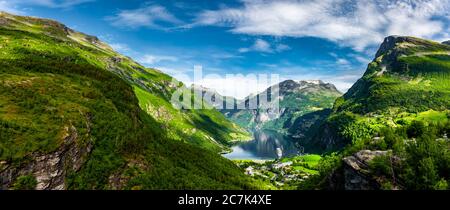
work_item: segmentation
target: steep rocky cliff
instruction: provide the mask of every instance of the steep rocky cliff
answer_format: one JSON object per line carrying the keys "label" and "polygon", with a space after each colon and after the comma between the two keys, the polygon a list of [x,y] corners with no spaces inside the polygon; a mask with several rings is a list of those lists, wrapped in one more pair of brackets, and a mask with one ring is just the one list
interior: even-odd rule
{"label": "steep rocky cliff", "polygon": [[437,115],[445,116],[450,106],[450,46],[435,42],[412,37],[388,36],[382,43],[374,59],[369,65],[365,73],[349,90],[346,94],[336,100],[331,114],[327,119],[320,132],[316,134],[312,141],[316,148],[326,151],[340,149],[353,142],[373,138],[383,127],[398,127],[406,125],[415,119],[421,120],[431,112]]}
{"label": "steep rocky cliff", "polygon": [[65,178],[68,171],[75,172],[79,171],[80,169],[86,161],[93,147],[91,140],[85,145],[77,145],[78,133],[74,126],[64,128],[67,132],[63,138],[63,144],[56,151],[49,153],[35,152],[26,157],[24,161],[15,166],[12,165],[6,161],[2,161],[0,167],[0,184],[1,189],[9,189],[14,187],[15,181],[24,176],[33,176],[36,180],[35,190],[62,190],[67,189]]}

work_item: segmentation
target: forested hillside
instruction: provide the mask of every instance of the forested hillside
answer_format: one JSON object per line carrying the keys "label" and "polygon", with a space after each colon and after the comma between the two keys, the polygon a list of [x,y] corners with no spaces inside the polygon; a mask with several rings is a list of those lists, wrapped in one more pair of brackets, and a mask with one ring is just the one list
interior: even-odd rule
{"label": "forested hillside", "polygon": [[[450,130],[450,46],[431,41],[410,37],[389,36],[385,39],[363,77],[342,97],[336,100],[332,113],[326,120],[313,140],[316,150],[324,152],[340,151],[339,155],[329,156],[328,169],[321,174],[326,176],[336,172],[334,166],[342,168],[343,163],[344,174],[355,170],[364,177],[375,182],[369,188],[400,189],[447,189],[449,180],[450,158],[450,142],[448,137]],[[334,177],[334,188],[339,184],[339,178]],[[383,152],[357,152],[362,150],[383,151]],[[344,161],[339,160],[344,157]]]}
{"label": "forested hillside", "polygon": [[74,31],[55,21],[0,13],[0,20],[0,184],[1,189],[13,189],[228,189],[259,188],[231,162],[219,156],[217,152],[225,149],[228,141],[247,135],[245,131],[227,120],[218,112],[213,110],[204,112],[172,110],[167,101],[175,87],[171,84],[172,78],[156,70],[144,68],[130,59],[114,52],[111,48],[94,37]]}

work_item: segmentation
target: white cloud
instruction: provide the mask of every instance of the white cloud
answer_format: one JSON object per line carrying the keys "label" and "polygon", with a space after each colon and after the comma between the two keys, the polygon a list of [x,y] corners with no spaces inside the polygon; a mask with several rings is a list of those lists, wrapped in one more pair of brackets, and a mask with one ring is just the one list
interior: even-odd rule
{"label": "white cloud", "polygon": [[173,56],[159,55],[154,55],[146,54],[148,55],[144,55],[142,58],[138,59],[139,62],[143,64],[152,65],[165,61],[169,61],[174,62],[178,60],[177,58]]}
{"label": "white cloud", "polygon": [[240,47],[239,52],[245,53],[243,52],[255,51],[260,52],[264,52],[268,53],[273,51],[272,50],[270,44],[268,42],[261,39],[256,39],[255,43],[252,46],[248,48],[241,48]]}
{"label": "white cloud", "polygon": [[[255,94],[263,91],[269,87],[281,81],[272,81],[270,75],[261,75],[251,74],[245,75],[238,74],[234,75],[228,75],[228,77],[221,77],[218,75],[215,77],[211,76],[211,77],[206,76],[201,81],[195,81],[195,84],[198,85],[216,90],[220,94],[226,96],[230,96],[234,97],[238,99],[243,99],[251,94]],[[265,80],[258,78],[266,78]]]}
{"label": "white cloud", "polygon": [[212,56],[210,57],[221,60],[224,59],[238,59],[245,58],[241,55],[238,55],[226,52],[215,52],[209,55]]}
{"label": "white cloud", "polygon": [[306,72],[302,74],[284,75],[282,80],[290,79],[297,80],[321,80],[325,82],[333,84],[337,89],[343,93],[347,92],[350,87],[362,76],[362,72],[346,72],[341,74],[335,75],[319,74],[312,72]]}
{"label": "white cloud", "polygon": [[186,84],[191,84],[191,78],[186,74],[191,73],[192,73],[193,70],[191,68],[187,68],[178,66],[155,66],[154,68],[159,70],[170,75]]}
{"label": "white cloud", "polygon": [[277,44],[276,46],[272,47],[270,43],[262,39],[256,39],[253,45],[249,47],[245,48],[241,48],[240,47],[239,52],[243,53],[252,51],[268,53],[279,52],[285,51],[291,49],[288,45],[282,44]]}
{"label": "white cloud", "polygon": [[81,4],[96,1],[94,0],[22,0],[22,2],[30,4],[44,6],[54,8],[66,8]]}
{"label": "white cloud", "polygon": [[[232,96],[239,99],[242,99],[251,94],[255,94],[264,90],[275,83],[269,79],[267,83],[257,85],[258,81],[257,77],[251,77],[250,73],[249,75],[233,75],[229,81],[224,77],[219,77],[205,78],[199,81],[195,81],[195,84],[216,90],[220,95]],[[346,72],[348,74],[334,75],[319,74],[311,71],[300,74],[290,74],[279,75],[280,80],[278,82],[291,79],[296,81],[303,80],[321,80],[335,85],[338,90],[344,93],[361,77],[362,73],[360,72]],[[176,77],[190,87],[192,83],[191,78],[186,78]]]}
{"label": "white cloud", "polygon": [[276,51],[279,52],[280,52],[292,49],[290,46],[283,44],[278,44],[275,48]]}
{"label": "white cloud", "polygon": [[285,0],[272,1],[268,0],[242,0],[243,5],[235,8],[224,8],[217,10],[208,10],[201,13],[197,18],[195,25],[210,25],[231,27],[231,32],[242,34],[299,37],[318,37],[333,41],[344,46],[349,46],[358,51],[363,51],[370,46],[378,45],[386,35],[407,35],[428,38],[437,38],[449,31],[444,20],[436,19],[436,17],[445,17],[449,15],[450,7],[450,0],[419,0],[415,1],[407,0],[376,0],[372,1],[366,0]]}
{"label": "white cloud", "polygon": [[120,43],[111,43],[109,44],[115,51],[123,53],[125,52],[129,52],[131,50],[128,45]]}
{"label": "white cloud", "polygon": [[9,0],[8,2],[12,5],[28,5],[41,6],[53,8],[67,8],[86,3],[96,1],[94,0]]}
{"label": "white cloud", "polygon": [[0,1],[0,11],[2,11],[15,14],[22,14],[23,12],[19,10],[19,8],[15,5],[10,2],[12,1]]}
{"label": "white cloud", "polygon": [[348,60],[343,58],[339,58],[338,60],[337,58],[336,64],[341,65],[350,65],[351,64],[349,60],[348,62]]}
{"label": "white cloud", "polygon": [[261,39],[257,39],[254,44],[252,48],[256,51],[265,52],[269,52],[271,51],[271,47],[269,43]]}
{"label": "white cloud", "polygon": [[371,61],[371,59],[367,56],[363,56],[355,54],[349,54],[349,56],[357,61],[362,64],[366,65],[370,63]]}
{"label": "white cloud", "polygon": [[353,74],[341,75],[329,77],[323,77],[322,80],[326,81],[324,82],[329,82],[335,85],[337,89],[343,93],[347,92],[359,78],[361,78],[362,75],[359,73],[351,73]]}
{"label": "white cloud", "polygon": [[112,25],[122,27],[136,28],[143,27],[157,28],[161,29],[164,28],[160,26],[160,23],[167,23],[175,25],[179,25],[183,22],[177,18],[172,14],[164,7],[157,5],[147,5],[144,7],[132,10],[123,10],[119,12],[114,16],[105,18],[109,21],[111,21]]}
{"label": "white cloud", "polygon": [[51,8],[56,8],[67,9],[72,7],[78,5],[90,2],[94,2],[96,0],[6,0],[0,0],[0,11],[3,11],[11,13],[20,15],[24,15],[26,12],[25,13],[26,6],[39,6]]}
{"label": "white cloud", "polygon": [[[335,64],[343,66],[348,66],[352,64],[348,59],[341,57],[335,53],[333,52],[329,53],[329,55],[336,59]],[[363,57],[356,54],[350,54],[347,56],[349,56],[358,61],[359,62],[361,62]]]}

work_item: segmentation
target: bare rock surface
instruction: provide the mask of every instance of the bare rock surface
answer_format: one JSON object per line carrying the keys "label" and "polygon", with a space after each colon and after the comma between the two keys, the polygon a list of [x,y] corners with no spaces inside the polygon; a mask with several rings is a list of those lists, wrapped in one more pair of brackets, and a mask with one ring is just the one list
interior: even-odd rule
{"label": "bare rock surface", "polygon": [[344,166],[343,165],[344,185],[345,190],[373,190],[381,188],[379,184],[375,179],[373,179],[370,173],[368,163],[376,157],[388,155],[388,151],[379,151],[363,150],[354,154],[354,155],[343,158]]}
{"label": "bare rock surface", "polygon": [[0,162],[0,189],[10,189],[15,181],[22,176],[32,176],[37,180],[36,190],[62,190],[66,189],[65,177],[69,170],[75,171],[79,171],[92,149],[92,144],[90,143],[81,147],[76,143],[78,137],[78,133],[75,127],[71,126],[72,127],[66,127],[67,134],[64,138],[64,143],[59,149],[53,152],[45,154],[38,152],[34,153],[29,156],[28,160],[18,166],[12,165],[4,161]]}

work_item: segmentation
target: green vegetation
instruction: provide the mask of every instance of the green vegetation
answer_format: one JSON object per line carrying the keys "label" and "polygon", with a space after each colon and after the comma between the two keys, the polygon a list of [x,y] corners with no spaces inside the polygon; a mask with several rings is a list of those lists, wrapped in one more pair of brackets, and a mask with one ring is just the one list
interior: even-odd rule
{"label": "green vegetation", "polygon": [[[381,181],[383,188],[390,189],[397,187],[416,190],[433,189],[448,189],[448,183],[450,180],[449,172],[450,168],[450,141],[445,135],[450,127],[450,123],[425,125],[422,121],[415,121],[406,128],[393,129],[389,128],[384,129],[380,134],[381,138],[375,142],[367,141],[364,148],[356,148],[361,149],[384,150],[388,149],[392,152],[388,155],[375,158],[370,165],[370,169],[375,177]],[[351,146],[346,151],[352,151]]]}
{"label": "green vegetation", "polygon": [[331,133],[336,133],[335,137],[341,145],[328,146],[328,150],[339,149],[351,142],[369,138],[379,133],[382,128],[388,127],[395,128],[409,125],[413,120],[422,121],[427,124],[446,121],[450,105],[450,63],[449,46],[410,37],[398,38],[398,40],[391,48],[380,50],[377,54],[377,58],[370,64],[366,73],[345,95],[336,101],[331,116],[325,121]]}
{"label": "green vegetation", "polygon": [[450,161],[449,151],[450,143],[448,138],[450,113],[450,46],[410,37],[391,37],[389,42],[384,42],[377,54],[377,58],[371,63],[363,77],[342,97],[336,100],[333,111],[321,128],[326,131],[316,135],[315,144],[322,152],[339,150],[339,153],[333,155],[339,158],[332,157],[323,159],[338,160],[329,162],[331,167],[320,165],[330,169],[322,170],[315,182],[311,181],[311,187],[317,187],[325,184],[324,179],[340,167],[342,158],[353,154],[363,149],[376,150],[388,150],[392,151],[389,157],[383,157],[375,158],[369,168],[384,189],[443,189],[448,188]]}
{"label": "green vegetation", "polygon": [[[309,128],[317,121],[322,121],[328,109],[332,108],[334,100],[342,94],[331,84],[327,84],[320,81],[315,82],[286,80],[278,84],[280,99],[278,104],[271,102],[262,106],[261,105],[256,109],[234,110],[223,110],[227,117],[234,122],[239,125],[250,130],[254,129],[271,130],[295,136],[310,137],[315,127],[313,126],[312,132],[308,132]],[[275,105],[279,105],[279,115],[275,117],[273,113],[268,113],[276,111]],[[239,103],[248,103],[248,101],[257,98],[253,96],[245,102],[244,100]],[[275,86],[267,89],[262,95],[272,90]],[[297,141],[306,141],[303,137]],[[320,118],[315,116],[320,114]]]}
{"label": "green vegetation", "polygon": [[318,155],[305,155],[303,156],[299,156],[283,158],[279,160],[261,162],[257,162],[242,160],[233,161],[240,167],[246,171],[246,173],[255,179],[260,181],[263,185],[271,189],[292,190],[304,185],[304,183],[308,183],[309,178],[318,175],[319,161],[320,163],[322,157]]}
{"label": "green vegetation", "polygon": [[337,97],[342,96],[339,92],[335,90],[325,89],[327,88],[317,87],[320,89],[313,92],[293,92],[285,96],[280,102],[280,108],[285,110],[282,115],[278,119],[270,121],[261,126],[265,129],[270,129],[278,131],[281,129],[286,131],[290,130],[295,132],[292,133],[294,135],[299,134],[294,131],[298,130],[299,124],[296,124],[296,120],[308,114],[315,112],[321,111],[325,109],[332,108],[333,103]]}
{"label": "green vegetation", "polygon": [[27,176],[22,176],[18,177],[15,183],[14,183],[12,188],[15,190],[34,190],[37,184],[36,178],[34,176],[30,175],[25,175]]}
{"label": "green vegetation", "polygon": [[[450,151],[449,153],[450,144],[449,139],[444,136],[450,128],[450,123],[442,124],[431,124],[427,126],[420,121],[414,121],[407,129],[393,130],[385,130],[383,134],[385,144],[393,149],[393,156],[400,159],[398,165],[389,171],[381,170],[380,173],[387,178],[386,182],[393,183],[397,182],[408,189],[449,189],[448,184],[450,181]],[[375,166],[375,169],[386,168],[392,166],[388,163],[382,162]],[[402,145],[401,136],[407,136],[408,141]],[[396,176],[397,180],[392,180]],[[393,172],[395,174],[388,174]]]}
{"label": "green vegetation", "polygon": [[298,156],[290,158],[285,158],[280,161],[284,162],[291,161],[293,162],[292,167],[294,171],[297,171],[306,173],[311,175],[315,175],[318,174],[318,166],[320,159],[321,161],[321,156],[319,155],[306,155],[302,156]]}
{"label": "green vegetation", "polygon": [[187,110],[179,110],[174,108],[170,102],[162,98],[157,97],[137,86],[133,86],[139,101],[140,107],[152,116],[167,129],[168,136],[169,138],[185,142],[213,151],[220,152],[227,149],[225,146],[229,146],[233,140],[243,140],[251,138],[250,134],[241,128],[227,120],[222,114],[215,110],[205,110],[207,109],[199,110],[195,109]]}
{"label": "green vegetation", "polygon": [[[107,46],[94,37],[75,32],[58,23],[49,20],[12,16],[1,12],[0,17],[5,23],[0,28],[0,117],[0,159],[13,167],[19,167],[29,162],[32,154],[47,154],[60,148],[68,134],[68,128],[74,127],[77,133],[75,143],[77,147],[84,148],[91,143],[93,150],[79,171],[67,170],[66,185],[67,189],[257,189],[259,185],[244,175],[242,171],[232,163],[217,154],[233,137],[247,135],[243,130],[229,122],[217,112],[213,111],[202,113],[180,112],[176,114],[177,119],[185,124],[164,124],[165,116],[155,115],[147,109],[149,104],[173,112],[167,102],[171,94],[171,78],[155,70],[145,68],[114,52]],[[30,189],[36,184],[31,177],[19,177],[13,188]],[[194,125],[200,136],[189,137],[185,132],[193,132],[185,129],[189,124]],[[219,132],[219,125],[224,127],[225,131]],[[176,130],[177,134],[165,131]],[[232,136],[224,133],[236,133]]]}
{"label": "green vegetation", "polygon": [[[250,128],[258,126],[251,111],[235,112],[230,115],[235,124],[229,121],[216,110],[176,110],[170,103],[171,96],[180,85],[169,76],[157,70],[145,68],[128,58],[118,54],[95,37],[76,32],[54,21],[0,13],[0,159],[2,166],[20,168],[30,163],[35,155],[46,155],[64,147],[66,138],[75,132],[74,146],[81,149],[92,145],[92,150],[79,170],[66,168],[65,187],[73,189],[315,189],[324,187],[328,177],[341,167],[343,158],[363,149],[392,151],[387,156],[374,158],[368,168],[385,189],[449,189],[450,155],[449,151],[450,117],[450,46],[414,38],[400,38],[390,47],[382,47],[364,75],[345,95],[333,102],[339,95],[338,91],[318,90],[285,94],[280,106],[285,111],[278,119],[269,121],[259,128],[285,131],[305,141],[322,152],[339,151],[321,156],[313,155],[293,157],[259,164],[245,161],[238,162],[239,167],[216,153],[227,150],[232,141],[246,139],[250,135],[236,124]],[[14,189],[35,189],[38,183],[33,174],[18,176],[8,187]],[[253,177],[245,176],[250,170]]]}

